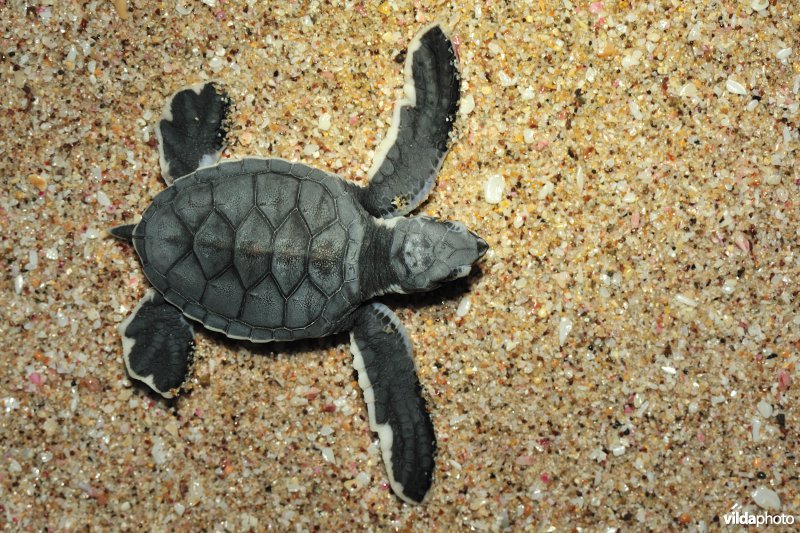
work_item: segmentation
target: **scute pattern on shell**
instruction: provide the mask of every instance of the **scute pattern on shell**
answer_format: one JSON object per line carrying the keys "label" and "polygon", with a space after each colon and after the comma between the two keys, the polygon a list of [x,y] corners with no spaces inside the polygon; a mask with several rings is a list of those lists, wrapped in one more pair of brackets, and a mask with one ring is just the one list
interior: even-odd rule
{"label": "scute pattern on shell", "polygon": [[259,341],[282,340],[323,336],[333,332],[359,301],[358,261],[368,214],[346,192],[346,184],[341,178],[306,166],[276,159],[250,158],[201,169],[177,181],[157,196],[134,231],[134,245],[142,260],[145,273],[155,288],[188,316],[230,336]]}

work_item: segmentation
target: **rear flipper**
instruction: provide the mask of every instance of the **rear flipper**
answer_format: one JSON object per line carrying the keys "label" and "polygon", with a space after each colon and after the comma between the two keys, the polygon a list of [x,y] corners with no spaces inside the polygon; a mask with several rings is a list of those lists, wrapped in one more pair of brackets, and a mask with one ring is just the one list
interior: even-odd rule
{"label": "rear flipper", "polygon": [[159,144],[160,161],[162,176],[169,186],[176,179],[191,173],[200,167],[213,165],[217,163],[225,146],[226,128],[225,120],[231,101],[224,92],[213,83],[206,83],[191,86],[175,93],[166,103],[156,131]]}
{"label": "rear flipper", "polygon": [[351,334],[351,351],[354,357],[354,366],[358,373],[358,381],[367,404],[370,428],[379,435],[381,451],[392,489],[398,497],[409,503],[420,503],[431,486],[436,445],[432,422],[425,406],[413,359],[410,341],[405,330],[394,313],[382,304],[374,303],[361,307],[355,314],[354,325]]}
{"label": "rear flipper", "polygon": [[180,310],[167,302],[157,291],[150,289],[133,312],[119,327],[122,338],[125,365],[130,376],[145,383],[152,389],[166,398],[172,398],[174,391],[182,385],[188,375],[194,349],[194,334],[193,327],[183,315]]}

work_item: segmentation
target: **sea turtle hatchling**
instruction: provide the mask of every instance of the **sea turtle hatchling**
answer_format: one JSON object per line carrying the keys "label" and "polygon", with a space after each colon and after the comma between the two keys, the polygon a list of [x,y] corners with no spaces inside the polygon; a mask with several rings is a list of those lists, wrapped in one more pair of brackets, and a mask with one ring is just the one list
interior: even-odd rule
{"label": "sea turtle hatchling", "polygon": [[487,251],[487,243],[460,223],[420,216],[404,218],[429,195],[446,152],[458,105],[459,80],[454,49],[442,29],[437,24],[425,29],[411,42],[406,60],[404,98],[396,105],[390,130],[377,151],[368,186],[363,187],[321,170],[279,159],[251,158],[218,162],[225,144],[225,120],[230,101],[215,83],[198,84],[175,93],[166,104],[157,129],[162,175],[168,185],[145,211],[139,223],[110,229],[112,235],[132,242],[153,289],[149,290],[129,317],[120,326],[127,373],[169,399],[184,382],[191,366],[195,321],[232,338],[260,342],[317,338],[349,330],[355,367],[367,406],[370,428],[379,435],[381,451],[393,491],[406,502],[421,503],[431,484],[436,443],[431,420],[422,398],[408,335],[394,313],[372,299],[383,294],[426,291],[468,274],[472,265]]}

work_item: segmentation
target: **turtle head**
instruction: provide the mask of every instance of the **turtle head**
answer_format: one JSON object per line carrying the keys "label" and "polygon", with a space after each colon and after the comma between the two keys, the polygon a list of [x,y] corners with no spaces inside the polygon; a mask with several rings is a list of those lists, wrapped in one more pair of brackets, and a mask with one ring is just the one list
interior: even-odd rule
{"label": "turtle head", "polygon": [[431,290],[449,281],[466,276],[470,272],[472,264],[482,257],[488,249],[488,244],[481,238],[467,229],[462,223],[421,216],[398,220],[394,227],[390,255],[390,262],[399,285],[399,292],[407,293]]}

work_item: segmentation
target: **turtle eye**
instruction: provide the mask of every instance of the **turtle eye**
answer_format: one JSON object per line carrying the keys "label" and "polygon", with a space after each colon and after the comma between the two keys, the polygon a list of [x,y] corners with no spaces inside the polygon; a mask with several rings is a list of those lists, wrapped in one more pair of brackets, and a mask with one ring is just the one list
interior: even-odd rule
{"label": "turtle eye", "polygon": [[471,270],[471,265],[465,265],[454,268],[451,271],[445,280],[445,282],[450,281],[461,278],[469,274]]}

